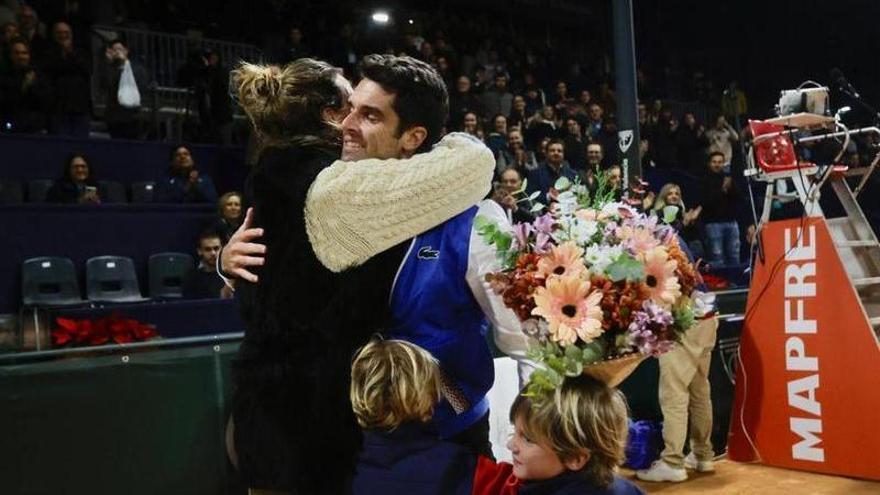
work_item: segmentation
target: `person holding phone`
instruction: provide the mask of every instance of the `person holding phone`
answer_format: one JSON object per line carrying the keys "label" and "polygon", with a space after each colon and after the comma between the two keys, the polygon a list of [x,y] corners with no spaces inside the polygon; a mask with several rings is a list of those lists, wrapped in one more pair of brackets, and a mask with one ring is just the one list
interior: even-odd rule
{"label": "person holding phone", "polygon": [[74,153],[65,160],[61,176],[47,192],[47,203],[81,204],[101,204],[101,196],[98,190],[94,172],[84,154]]}

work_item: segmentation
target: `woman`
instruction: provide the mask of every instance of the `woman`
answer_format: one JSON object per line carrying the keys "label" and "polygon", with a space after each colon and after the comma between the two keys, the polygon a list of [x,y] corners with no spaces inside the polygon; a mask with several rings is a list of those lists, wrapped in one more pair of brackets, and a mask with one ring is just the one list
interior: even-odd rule
{"label": "woman", "polygon": [[701,206],[686,211],[683,200],[680,186],[673,183],[667,183],[660,189],[651,211],[663,221],[670,224],[677,230],[688,245],[695,259],[701,258],[704,254],[701,229],[698,219],[702,210]]}
{"label": "woman", "polygon": [[68,157],[64,163],[61,176],[47,192],[47,202],[51,203],[80,204],[101,204],[101,199],[96,180],[85,155],[78,153],[74,153]]}
{"label": "woman", "polygon": [[[407,246],[404,240],[432,226],[423,224],[398,240],[399,244],[379,253],[358,267],[335,274],[324,267],[317,258],[305,230],[304,207],[316,177],[339,156],[341,139],[339,124],[347,114],[351,85],[331,65],[312,59],[300,59],[282,68],[244,65],[233,73],[240,104],[251,120],[263,148],[258,162],[248,178],[245,194],[254,206],[239,232],[245,232],[251,223],[265,231],[260,241],[265,244],[264,265],[256,269],[257,283],[238,283],[237,291],[247,332],[232,367],[234,386],[230,454],[249,487],[319,494],[345,493],[352,475],[361,437],[348,400],[350,361],[354,351],[389,320],[388,295]],[[413,157],[413,166],[393,167],[400,174],[362,187],[384,188],[407,187],[431,202],[437,176],[409,176],[420,168]],[[467,197],[455,193],[449,200],[462,210],[482,199],[494,166],[490,156],[484,165],[477,160],[464,160],[454,169],[441,168],[440,174],[471,175],[470,170],[486,168],[485,188]],[[392,175],[387,161],[362,160],[353,168],[359,173]],[[376,206],[376,215],[426,216],[425,212],[393,211],[397,204]],[[381,199],[382,190],[371,191]],[[460,155],[469,151],[455,150]]]}
{"label": "woman", "polygon": [[241,225],[243,218],[241,206],[242,206],[242,197],[239,192],[231,191],[221,196],[217,203],[218,217],[213,225],[211,230],[217,233],[224,245],[229,241],[229,239]]}

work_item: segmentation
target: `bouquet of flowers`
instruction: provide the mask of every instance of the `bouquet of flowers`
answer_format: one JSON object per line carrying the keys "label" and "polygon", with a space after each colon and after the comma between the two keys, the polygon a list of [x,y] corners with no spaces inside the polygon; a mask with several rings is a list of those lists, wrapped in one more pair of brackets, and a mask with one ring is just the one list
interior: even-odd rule
{"label": "bouquet of flowers", "polygon": [[86,319],[78,320],[60,317],[56,318],[56,327],[52,332],[52,342],[54,347],[71,347],[105,345],[110,343],[123,344],[144,341],[159,337],[154,326],[144,324],[136,320],[123,317],[117,313],[112,314],[95,320]]}
{"label": "bouquet of flowers", "polygon": [[[659,218],[641,213],[628,204],[616,201],[600,173],[593,193],[584,185],[562,178],[554,185],[555,205],[530,223],[517,223],[511,232],[479,216],[476,226],[484,241],[495,246],[502,265],[501,272],[488,274],[486,278],[508,307],[516,313],[531,341],[528,357],[545,365],[533,373],[526,392],[532,396],[555,389],[565,376],[576,376],[585,373],[616,387],[646,356],[654,356],[667,352],[696,319],[710,311],[700,293],[694,290],[699,280],[694,266],[680,246],[676,232]],[[545,205],[533,204],[533,212],[541,214]],[[537,193],[523,199],[534,202]]]}

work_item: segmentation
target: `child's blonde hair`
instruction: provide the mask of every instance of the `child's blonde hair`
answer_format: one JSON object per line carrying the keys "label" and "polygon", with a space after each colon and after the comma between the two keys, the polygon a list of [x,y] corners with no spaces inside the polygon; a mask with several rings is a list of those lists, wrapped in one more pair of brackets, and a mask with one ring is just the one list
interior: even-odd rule
{"label": "child's blonde hair", "polygon": [[411,343],[399,340],[388,340],[374,339],[357,352],[352,363],[350,397],[353,410],[359,424],[364,429],[392,430],[407,421],[425,422],[431,419],[434,406],[441,397],[439,366],[435,358],[427,351]]}
{"label": "child's blonde hair", "polygon": [[522,395],[518,396],[511,407],[510,422],[520,419],[525,434],[540,443],[546,443],[563,463],[582,455],[590,455],[581,471],[597,486],[606,487],[612,483],[616,467],[622,464],[625,459],[625,449],[628,430],[628,411],[624,396],[618,391],[597,380],[584,376],[565,378],[562,384],[549,396],[540,400],[534,400]]}

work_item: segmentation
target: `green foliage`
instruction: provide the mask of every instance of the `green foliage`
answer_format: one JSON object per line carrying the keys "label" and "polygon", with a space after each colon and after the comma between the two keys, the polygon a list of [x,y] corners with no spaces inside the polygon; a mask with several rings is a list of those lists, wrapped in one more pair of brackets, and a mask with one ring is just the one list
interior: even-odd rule
{"label": "green foliage", "polygon": [[513,236],[498,227],[497,223],[478,214],[474,221],[474,227],[488,245],[494,245],[496,249],[496,254],[501,262],[504,269],[510,269],[514,264],[520,252],[511,249],[513,240]]}
{"label": "green foliage", "polygon": [[641,280],[645,277],[643,264],[627,253],[623,253],[607,267],[606,272],[613,282],[617,282],[625,280],[632,281],[637,281]]}
{"label": "green foliage", "polygon": [[535,341],[526,353],[527,358],[544,365],[533,372],[525,392],[526,396],[540,399],[546,397],[559,387],[565,377],[575,377],[581,375],[586,366],[603,360],[607,349],[607,344],[604,339],[600,338],[583,347],[572,345],[563,347],[553,342],[540,343]]}
{"label": "green foliage", "polygon": [[683,298],[678,306],[673,307],[672,312],[675,323],[674,327],[679,331],[676,332],[677,338],[682,333],[692,327],[696,322],[692,304],[687,298]]}

